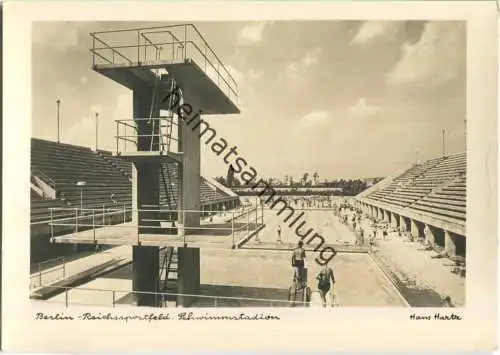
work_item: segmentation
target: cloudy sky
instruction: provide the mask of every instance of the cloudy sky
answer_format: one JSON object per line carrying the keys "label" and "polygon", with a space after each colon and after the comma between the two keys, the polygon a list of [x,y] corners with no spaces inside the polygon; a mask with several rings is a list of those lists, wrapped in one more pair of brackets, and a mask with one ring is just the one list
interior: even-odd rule
{"label": "cloudy sky", "polygon": [[[384,176],[411,165],[418,151],[421,160],[441,155],[442,128],[446,130],[446,149],[448,153],[463,152],[465,148],[466,78],[466,57],[465,24],[458,22],[436,22],[289,21],[283,22],[257,22],[199,23],[195,24],[238,82],[240,115],[207,116],[211,125],[256,169],[261,176],[301,176],[305,172],[318,172],[321,179]],[[130,118],[132,113],[131,91],[90,70],[92,62],[90,32],[111,29],[161,25],[157,23],[81,23],[36,23],[33,32],[33,108],[32,137],[56,140],[56,100],[61,99],[62,124],[61,133],[63,142],[91,147],[95,145],[95,112],[100,112],[99,148],[114,150],[115,120]],[[210,176],[225,175],[227,167],[220,158],[204,147],[202,151],[202,172]]]}

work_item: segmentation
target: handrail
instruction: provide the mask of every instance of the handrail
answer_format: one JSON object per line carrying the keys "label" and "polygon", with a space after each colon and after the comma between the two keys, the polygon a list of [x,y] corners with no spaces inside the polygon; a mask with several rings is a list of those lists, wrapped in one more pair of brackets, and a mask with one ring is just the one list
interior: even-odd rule
{"label": "handrail", "polygon": [[224,69],[231,78],[237,87],[238,87],[237,83],[236,82],[224,65],[220,59],[215,53],[211,47],[208,44],[204,38],[198,30],[194,25],[195,24],[188,24],[186,25],[192,27],[199,36],[204,43],[212,53],[215,57],[219,63]]}
{"label": "handrail", "polygon": [[113,53],[117,53],[120,56],[126,60],[131,64],[134,62],[132,61],[118,51],[117,51],[112,47],[110,46],[105,42],[99,38],[94,36],[91,36],[95,39],[107,47],[108,47],[108,49],[112,50]]}
{"label": "handrail", "polygon": [[[183,58],[185,61],[187,54],[185,44],[190,42],[202,56],[206,60],[223,80],[231,91],[237,96],[238,84],[229,71],[201,33],[191,22],[187,24],[171,25],[147,27],[132,29],[114,30],[95,32],[90,33],[90,36],[106,47],[95,47],[95,42],[91,51],[108,62],[112,61],[101,56],[96,52],[103,49],[110,49],[126,60],[132,65],[133,61],[115,49],[117,48],[138,48],[137,56],[138,54],[137,62],[141,62],[139,48],[143,46],[145,47],[152,46],[158,50],[158,46],[164,44],[178,44],[183,50]],[[117,46],[113,47],[109,45],[102,39],[97,36],[112,33],[127,33],[125,32],[137,33],[137,43],[129,46]],[[147,35],[154,34],[165,33],[169,35],[178,42],[164,43],[154,43]],[[200,48],[193,40],[188,40],[188,29],[193,29],[197,40],[201,40],[205,47],[203,52]],[[169,30],[161,30],[176,28],[180,29],[184,28],[184,40],[182,41]],[[218,65],[217,69],[209,58],[206,51],[207,47],[209,52],[215,59]],[[149,43],[139,44],[139,38],[142,37]],[[230,83],[226,80],[226,75]],[[232,88],[233,84],[235,89]],[[220,70],[222,67],[222,73]]]}
{"label": "handrail", "polygon": [[[211,65],[215,72],[217,72],[218,76],[218,78],[220,77],[224,82],[227,86],[229,90],[230,90],[237,96],[238,94],[231,86],[222,75],[221,76],[218,70],[206,56],[205,59],[210,65]],[[236,86],[237,89],[238,87],[236,83],[232,77],[227,69],[223,66],[224,69],[230,78],[232,79]],[[187,41],[187,43],[190,43],[196,47],[201,54],[201,50],[197,45],[197,44],[192,41]]]}
{"label": "handrail", "polygon": [[63,289],[67,291],[74,290],[91,291],[102,292],[125,293],[166,296],[177,296],[198,298],[213,299],[241,300],[263,302],[271,302],[289,304],[296,304],[301,303],[298,301],[293,301],[273,299],[255,298],[251,298],[227,296],[216,296],[197,294],[179,293],[157,292],[133,291],[122,291],[105,289],[93,288],[78,287],[58,286],[44,286],[47,288]]}

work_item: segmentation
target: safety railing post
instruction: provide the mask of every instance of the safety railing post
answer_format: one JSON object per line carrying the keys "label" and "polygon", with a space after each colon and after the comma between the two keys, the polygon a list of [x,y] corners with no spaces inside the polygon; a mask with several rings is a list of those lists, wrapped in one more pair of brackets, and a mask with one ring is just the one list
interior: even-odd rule
{"label": "safety railing post", "polygon": [[38,266],[39,282],[39,287],[42,287],[42,276],[41,267],[41,263],[39,263]]}
{"label": "safety railing post", "polygon": [[182,228],[183,240],[184,246],[186,243],[186,222],[185,213],[186,213],[183,209],[182,214]]}
{"label": "safety railing post", "polygon": [[126,221],[126,206],[124,203],[124,210],[123,219],[123,223],[127,222]]}
{"label": "safety railing post", "polygon": [[95,65],[95,34],[92,33],[91,36],[92,34],[92,43],[93,41],[92,48],[93,48],[92,55],[92,63],[94,67]]}
{"label": "safety railing post", "polygon": [[235,227],[235,217],[234,208],[232,211],[232,228],[231,226],[232,234],[232,244],[234,248],[235,245],[235,235],[234,231]]}
{"label": "safety railing post", "polygon": [[247,236],[249,235],[250,231],[249,225],[250,221],[250,214],[251,210],[250,208],[247,212]]}
{"label": "safety railing post", "polygon": [[140,61],[140,32],[141,31],[137,30],[137,62],[139,65]]}
{"label": "safety railing post", "polygon": [[258,218],[258,209],[259,207],[257,203],[255,210],[255,215],[256,217],[255,221],[254,230],[258,229],[257,228]]}
{"label": "safety railing post", "polygon": [[78,210],[79,209],[75,208],[75,229],[77,233],[78,231]]}
{"label": "safety railing post", "polygon": [[215,296],[214,299],[214,308],[217,308],[218,306],[217,302],[217,298]]}
{"label": "safety railing post", "polygon": [[96,210],[92,209],[92,222],[93,236],[93,240],[95,244],[96,236],[95,219],[95,211]]}
{"label": "safety railing post", "polygon": [[65,305],[67,309],[68,307],[69,302],[68,297],[69,299],[68,294],[68,289],[66,289],[65,294]]}
{"label": "safety railing post", "polygon": [[105,204],[103,204],[102,207],[102,224],[104,227],[105,223]]}
{"label": "safety railing post", "polygon": [[53,208],[50,208],[50,230],[51,238],[55,237],[54,236],[53,229],[54,229],[53,222]]}
{"label": "safety railing post", "polygon": [[112,306],[114,309],[115,305],[115,292],[117,291],[113,290],[112,291]]}
{"label": "safety railing post", "polygon": [[172,41],[172,62],[176,61],[175,60],[175,42],[174,38],[173,33],[171,33]]}
{"label": "safety railing post", "polygon": [[187,25],[184,25],[184,40],[183,57],[183,61],[185,61],[187,56]]}
{"label": "safety railing post", "polygon": [[119,122],[117,119],[116,124],[116,152],[118,155],[119,151]]}

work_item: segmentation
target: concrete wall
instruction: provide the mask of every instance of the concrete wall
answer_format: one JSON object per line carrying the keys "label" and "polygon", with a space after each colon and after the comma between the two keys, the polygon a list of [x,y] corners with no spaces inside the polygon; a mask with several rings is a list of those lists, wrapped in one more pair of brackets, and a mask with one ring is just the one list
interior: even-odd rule
{"label": "concrete wall", "polygon": [[[194,248],[180,247],[178,250],[178,278],[177,285],[179,294],[196,294],[199,292],[200,282],[200,248]],[[178,306],[187,307],[196,299],[188,296],[178,296],[177,302]]]}
{"label": "concrete wall", "polygon": [[[157,292],[159,284],[159,247],[143,246],[133,246],[132,269],[133,274],[132,287],[134,291],[147,292]],[[138,307],[139,306],[143,306],[156,307],[158,304],[158,300],[155,294],[140,294],[135,294]]]}
{"label": "concrete wall", "polygon": [[[180,182],[179,208],[183,210],[201,210],[200,193],[201,166],[200,157],[200,129],[201,125],[197,125],[194,121],[184,120],[180,119],[178,130],[179,143],[178,150],[183,153],[183,159],[179,171],[181,177]],[[186,111],[186,117],[193,117],[199,110],[198,99],[194,93],[188,88],[182,87],[182,93],[184,102],[189,104],[193,110],[189,115]],[[186,228],[200,226],[200,212],[185,212],[179,216],[181,222]],[[189,234],[195,232],[188,229],[184,233]]]}

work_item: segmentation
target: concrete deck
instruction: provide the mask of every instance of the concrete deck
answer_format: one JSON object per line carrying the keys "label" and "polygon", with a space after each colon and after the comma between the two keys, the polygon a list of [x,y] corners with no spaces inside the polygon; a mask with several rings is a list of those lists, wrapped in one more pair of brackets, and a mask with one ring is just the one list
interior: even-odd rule
{"label": "concrete deck", "polygon": [[[193,59],[187,59],[182,62],[172,62],[171,60],[149,61],[137,63],[103,64],[98,64],[94,65],[93,70],[126,87],[132,90],[142,86],[148,86],[153,87],[156,79],[151,69],[165,69],[178,82],[180,87],[189,84],[189,87],[194,89],[198,98],[200,99],[200,108],[204,114],[237,114],[241,112],[229,96],[227,85],[221,79],[219,85],[210,78]],[[160,109],[166,109],[166,107],[160,107]]]}

